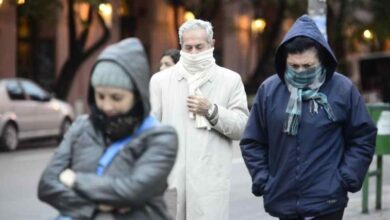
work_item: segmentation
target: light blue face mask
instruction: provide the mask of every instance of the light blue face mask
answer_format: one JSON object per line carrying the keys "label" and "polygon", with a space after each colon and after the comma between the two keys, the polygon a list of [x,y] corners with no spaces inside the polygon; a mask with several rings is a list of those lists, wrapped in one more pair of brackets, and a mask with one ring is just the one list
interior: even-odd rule
{"label": "light blue face mask", "polygon": [[286,109],[287,117],[284,123],[284,132],[290,135],[296,135],[298,132],[299,122],[299,118],[301,114],[302,100],[311,100],[310,112],[318,113],[318,105],[323,106],[330,120],[334,121],[335,119],[332,109],[327,100],[327,96],[324,94],[317,91],[325,81],[326,77],[326,73],[322,66],[318,64],[318,66],[299,72],[288,66],[287,67],[284,77],[287,86],[290,93],[290,98]]}

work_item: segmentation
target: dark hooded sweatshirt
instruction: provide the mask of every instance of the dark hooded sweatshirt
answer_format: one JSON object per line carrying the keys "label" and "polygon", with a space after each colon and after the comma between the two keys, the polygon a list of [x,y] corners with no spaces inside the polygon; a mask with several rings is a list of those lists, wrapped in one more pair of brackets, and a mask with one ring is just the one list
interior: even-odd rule
{"label": "dark hooded sweatshirt", "polygon": [[[297,20],[287,34],[278,49],[276,54],[275,61],[277,73],[265,80],[260,86],[257,92],[247,125],[240,143],[243,157],[252,178],[252,191],[255,196],[264,196],[264,207],[267,212],[276,217],[317,216],[337,211],[346,207],[348,201],[347,192],[356,192],[361,188],[363,180],[373,156],[375,147],[376,128],[367,111],[363,100],[357,89],[349,79],[335,71],[337,62],[328,44],[313,21],[309,16],[305,15]],[[319,91],[327,96],[329,104],[333,110],[336,120],[330,121],[324,108],[319,108],[318,113],[310,113],[309,101],[302,101],[302,111],[299,121],[298,134],[294,137],[283,132],[283,125],[286,118],[286,109],[290,97],[290,93],[284,81],[284,74],[286,67],[286,58],[282,57],[281,47],[288,41],[297,36],[304,36],[312,39],[319,43],[326,51],[323,65],[327,72],[326,80]]]}
{"label": "dark hooded sweatshirt", "polygon": [[[113,206],[118,210],[122,208],[129,210],[123,213],[115,211],[110,214],[117,220],[122,219],[147,220],[151,219],[162,220],[171,219],[168,215],[162,196],[167,184],[167,177],[175,161],[177,150],[177,136],[175,131],[172,127],[160,125],[152,127],[133,137],[132,141],[124,146],[106,169],[102,177],[95,174],[99,159],[103,154],[107,146],[101,131],[93,126],[89,116],[85,115],[78,118],[72,125],[43,173],[39,184],[38,195],[41,200],[48,203],[59,211],[61,215],[72,217],[72,219],[93,219],[101,214],[97,209],[97,205],[102,204]],[[143,110],[143,118],[149,116],[150,109],[148,87],[150,73],[145,53],[141,44],[138,39],[130,38],[107,47],[101,54],[96,62],[107,61],[114,62],[122,67],[129,75],[134,83],[142,102]],[[66,167],[76,171],[76,179],[73,188],[68,188],[59,181],[59,175]],[[94,105],[93,88],[89,89],[89,104]]]}

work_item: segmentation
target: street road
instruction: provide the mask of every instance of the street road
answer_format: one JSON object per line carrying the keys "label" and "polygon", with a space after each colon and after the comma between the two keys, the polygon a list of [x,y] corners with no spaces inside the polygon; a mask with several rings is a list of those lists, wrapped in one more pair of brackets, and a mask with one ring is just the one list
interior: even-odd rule
{"label": "street road", "polygon": [[[37,143],[41,148],[30,147],[9,153],[0,152],[0,220],[46,220],[53,219],[57,212],[49,206],[39,201],[36,195],[37,183],[41,173],[51,156],[55,148],[53,143]],[[237,147],[234,153],[235,157],[233,163],[231,197],[230,216],[230,220],[270,220],[274,219],[264,212],[263,207],[262,198],[258,198],[251,195],[250,190],[250,179]],[[376,219],[385,220],[390,219],[390,157],[384,157],[384,163],[385,174],[383,192],[383,201],[382,205],[384,211],[380,212],[374,210],[374,188],[371,189],[370,200],[370,215],[361,215],[361,193],[350,194],[350,202],[346,211],[344,219],[363,220],[363,219],[372,220]],[[372,187],[376,182],[372,179],[370,183]],[[43,147],[40,145],[47,145]]]}
{"label": "street road", "polygon": [[56,215],[56,211],[45,204],[40,202],[37,198],[37,186],[40,175],[55,148],[46,145],[48,143],[44,143],[46,146],[42,148],[36,149],[31,148],[18,150],[10,153],[6,152],[0,152],[0,220],[48,220]]}

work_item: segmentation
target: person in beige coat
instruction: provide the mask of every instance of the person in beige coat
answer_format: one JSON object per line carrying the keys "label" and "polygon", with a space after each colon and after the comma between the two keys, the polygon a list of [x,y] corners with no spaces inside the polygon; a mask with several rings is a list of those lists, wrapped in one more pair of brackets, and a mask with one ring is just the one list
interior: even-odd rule
{"label": "person in beige coat", "polygon": [[230,70],[217,65],[213,56],[214,45],[213,32],[210,22],[199,20],[192,20],[184,23],[179,29],[179,38],[181,46],[180,59],[176,65],[153,75],[150,84],[152,114],[166,124],[171,125],[176,128],[179,138],[179,150],[177,160],[168,180],[170,189],[177,189],[177,220],[227,220],[229,215],[229,201],[231,173],[232,153],[233,148],[232,141],[240,139],[248,118],[247,98],[240,75]]}

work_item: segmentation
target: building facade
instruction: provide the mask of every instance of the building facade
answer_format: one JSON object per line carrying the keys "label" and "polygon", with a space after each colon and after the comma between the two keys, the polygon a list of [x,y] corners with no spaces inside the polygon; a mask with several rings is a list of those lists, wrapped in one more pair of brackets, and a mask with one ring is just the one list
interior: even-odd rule
{"label": "building facade", "polygon": [[[34,22],[22,13],[28,6],[28,0],[24,0],[24,5],[12,4],[5,0],[0,5],[0,59],[0,78],[9,77],[19,77],[30,78],[49,91],[53,91],[53,87],[65,63],[69,57],[69,38],[68,15],[69,9],[67,0],[62,0],[62,7],[57,7],[53,17],[43,18]],[[89,77],[92,64],[101,50],[106,46],[127,37],[137,37],[141,39],[148,55],[152,74],[157,72],[161,53],[168,48],[179,48],[177,30],[181,23],[185,21],[185,7],[172,4],[173,1],[151,0],[141,0],[128,1],[112,0],[107,2],[111,8],[106,15],[102,15],[110,32],[110,39],[97,50],[79,67],[66,100],[75,106],[77,113],[86,111],[86,97]],[[257,48],[256,42],[256,36],[251,30],[251,21],[253,17],[253,10],[249,0],[230,1],[220,7],[216,10],[212,20],[216,39],[215,54],[218,63],[239,73],[245,81],[254,68],[257,54],[253,48]],[[88,16],[88,5],[81,3],[73,3],[73,10],[77,32],[75,36],[79,38],[83,29],[83,22]],[[89,47],[101,38],[103,30],[99,24],[95,13],[86,42],[85,48]],[[132,2],[127,5],[123,2]]]}

